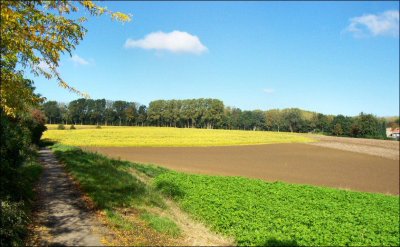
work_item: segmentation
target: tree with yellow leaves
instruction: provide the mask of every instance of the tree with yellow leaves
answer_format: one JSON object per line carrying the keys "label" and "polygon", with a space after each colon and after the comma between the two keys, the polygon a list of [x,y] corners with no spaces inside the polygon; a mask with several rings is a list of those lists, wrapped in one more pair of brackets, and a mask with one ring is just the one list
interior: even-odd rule
{"label": "tree with yellow leaves", "polygon": [[[0,47],[1,55],[0,64],[1,68],[0,109],[0,192],[1,228],[8,231],[0,231],[0,246],[15,246],[24,245],[23,239],[26,231],[25,226],[27,217],[25,210],[24,202],[29,201],[25,186],[31,179],[27,174],[22,177],[23,165],[33,152],[32,143],[38,144],[45,127],[45,117],[40,110],[34,109],[43,99],[34,92],[33,81],[25,79],[24,72],[29,71],[35,75],[42,75],[49,79],[56,78],[59,85],[81,95],[86,96],[63,80],[57,70],[61,53],[71,53],[83,38],[86,32],[83,23],[87,20],[83,17],[73,20],[70,14],[76,11],[75,15],[85,11],[93,15],[109,14],[112,19],[124,22],[130,21],[131,16],[118,12],[112,12],[89,1],[69,1],[65,0],[45,1],[40,0],[32,1],[0,0],[0,34],[1,38]],[[48,70],[43,70],[42,64],[47,64]]]}
{"label": "tree with yellow leaves", "polygon": [[[49,79],[56,78],[60,86],[83,96],[88,95],[72,87],[66,82],[62,78],[57,69],[60,59],[61,53],[71,53],[83,38],[87,30],[82,26],[87,18],[83,17],[76,19],[72,19],[70,14],[74,12],[80,13],[86,11],[95,16],[106,14],[111,16],[112,20],[117,20],[123,22],[127,22],[131,20],[131,15],[126,14],[119,12],[113,12],[104,7],[100,7],[91,1],[82,0],[78,1],[58,0],[54,1],[12,1],[3,0],[0,2],[1,16],[0,25],[1,43],[0,47],[1,53],[1,89],[0,91],[2,111],[8,116],[15,117],[18,112],[26,110],[26,106],[40,101],[40,98],[34,96],[24,85],[23,71],[16,68],[22,68],[27,69],[35,75],[42,75]],[[46,64],[49,69],[45,71],[40,64]]]}

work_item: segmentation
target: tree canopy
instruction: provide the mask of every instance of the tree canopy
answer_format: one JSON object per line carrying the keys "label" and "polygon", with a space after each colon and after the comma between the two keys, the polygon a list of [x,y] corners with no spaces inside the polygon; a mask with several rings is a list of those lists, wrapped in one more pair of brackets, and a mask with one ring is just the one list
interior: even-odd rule
{"label": "tree canopy", "polygon": [[[112,12],[89,1],[69,1],[65,0],[47,1],[38,0],[30,1],[0,0],[0,49],[1,53],[0,62],[1,71],[0,98],[0,195],[1,227],[8,231],[0,231],[0,246],[17,246],[24,244],[23,240],[26,234],[27,210],[32,198],[28,195],[33,194],[26,185],[32,182],[24,165],[28,164],[27,160],[34,160],[35,149],[33,144],[38,144],[45,128],[45,115],[37,109],[45,99],[34,92],[34,82],[26,78],[29,72],[36,76],[41,75],[48,79],[55,78],[62,87],[86,97],[88,95],[70,86],[57,71],[61,54],[66,53],[70,54],[83,38],[87,30],[82,25],[87,20],[83,17],[77,17],[80,13],[88,12],[92,15],[110,15],[112,19],[124,22],[130,20],[131,16],[117,12]],[[62,115],[66,117],[66,109],[55,102],[46,105],[45,111],[50,114],[48,118],[58,122],[57,116]]]}
{"label": "tree canopy", "polygon": [[379,118],[371,114],[361,113],[357,116],[327,115],[320,113],[307,111],[295,108],[263,110],[242,110],[238,108],[225,106],[221,100],[204,98],[179,100],[155,100],[150,102],[148,106],[142,105],[136,102],[131,102],[120,100],[114,101],[103,99],[89,99],[81,98],[66,104],[50,101],[42,104],[42,108],[47,117],[48,123],[112,125],[137,126],[157,126],[187,128],[229,129],[252,130],[285,131],[305,133],[309,132],[340,136],[379,138],[385,138],[386,128],[392,126],[393,122],[388,122],[383,118]]}
{"label": "tree canopy", "polygon": [[6,115],[15,117],[18,112],[22,111],[26,108],[26,104],[40,102],[40,97],[35,97],[27,87],[24,82],[24,70],[27,70],[37,76],[42,75],[49,79],[56,78],[60,86],[85,97],[89,96],[70,86],[67,82],[63,80],[57,69],[60,59],[60,55],[64,53],[71,53],[83,38],[87,30],[84,28],[83,23],[87,20],[84,16],[77,18],[72,18],[70,14],[74,12],[81,13],[86,11],[95,16],[105,14],[110,15],[112,19],[124,22],[130,21],[132,16],[119,12],[113,12],[104,7],[100,7],[91,1],[82,0],[78,1],[56,0],[58,1],[12,1],[2,0],[0,3],[1,15],[0,25],[1,43],[0,47],[1,53],[1,88],[0,92],[1,100],[1,106]]}

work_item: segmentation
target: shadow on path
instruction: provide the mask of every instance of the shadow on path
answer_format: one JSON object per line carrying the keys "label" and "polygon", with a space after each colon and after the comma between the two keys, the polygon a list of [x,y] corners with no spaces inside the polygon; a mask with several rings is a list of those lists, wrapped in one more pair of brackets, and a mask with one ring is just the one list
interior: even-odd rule
{"label": "shadow on path", "polygon": [[39,198],[38,207],[37,221],[42,229],[47,229],[47,237],[40,238],[45,245],[56,246],[101,246],[100,236],[95,232],[100,225],[96,222],[95,218],[87,208],[81,198],[81,194],[74,185],[64,169],[63,165],[59,163],[53,153],[48,148],[44,148],[39,151],[39,158],[43,166],[43,173],[38,186],[38,194]]}

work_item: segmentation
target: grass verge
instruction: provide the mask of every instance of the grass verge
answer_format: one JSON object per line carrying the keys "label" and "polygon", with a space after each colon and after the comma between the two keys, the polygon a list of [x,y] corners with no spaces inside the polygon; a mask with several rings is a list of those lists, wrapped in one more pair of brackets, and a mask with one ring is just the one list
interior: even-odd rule
{"label": "grass verge", "polygon": [[149,223],[151,227],[152,227],[159,232],[164,233],[165,233],[172,236],[177,237],[180,235],[180,230],[177,226],[175,222],[168,218],[149,213],[146,213],[141,215],[142,219],[143,219]]}
{"label": "grass verge", "polygon": [[329,188],[281,183],[282,182],[269,183],[261,180],[238,177],[230,177],[199,175],[193,175],[171,171],[158,175],[154,181],[156,187],[165,194],[175,199],[186,210],[218,232],[234,237],[239,245],[276,246],[343,246],[347,245],[358,246],[399,246],[399,196],[346,191]]}
{"label": "grass verge", "polygon": [[111,244],[124,245],[152,245],[173,244],[173,237],[179,236],[179,229],[173,221],[167,218],[163,218],[152,215],[147,212],[147,208],[154,207],[164,209],[166,205],[161,194],[152,187],[147,185],[134,176],[129,170],[134,168],[139,169],[150,174],[156,174],[160,169],[153,167],[146,167],[141,165],[119,160],[111,159],[95,153],[85,152],[78,148],[56,144],[51,147],[58,158],[65,164],[68,171],[78,182],[83,191],[90,197],[94,204],[95,208],[103,212],[107,220],[108,225],[116,232],[116,240]]}

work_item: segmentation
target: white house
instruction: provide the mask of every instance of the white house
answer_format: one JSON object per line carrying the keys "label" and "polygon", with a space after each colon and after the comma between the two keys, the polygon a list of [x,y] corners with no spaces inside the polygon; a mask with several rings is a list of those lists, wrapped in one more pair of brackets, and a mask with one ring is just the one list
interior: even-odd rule
{"label": "white house", "polygon": [[388,128],[387,127],[386,132],[387,137],[399,140],[400,138],[400,128],[391,129],[393,128]]}

